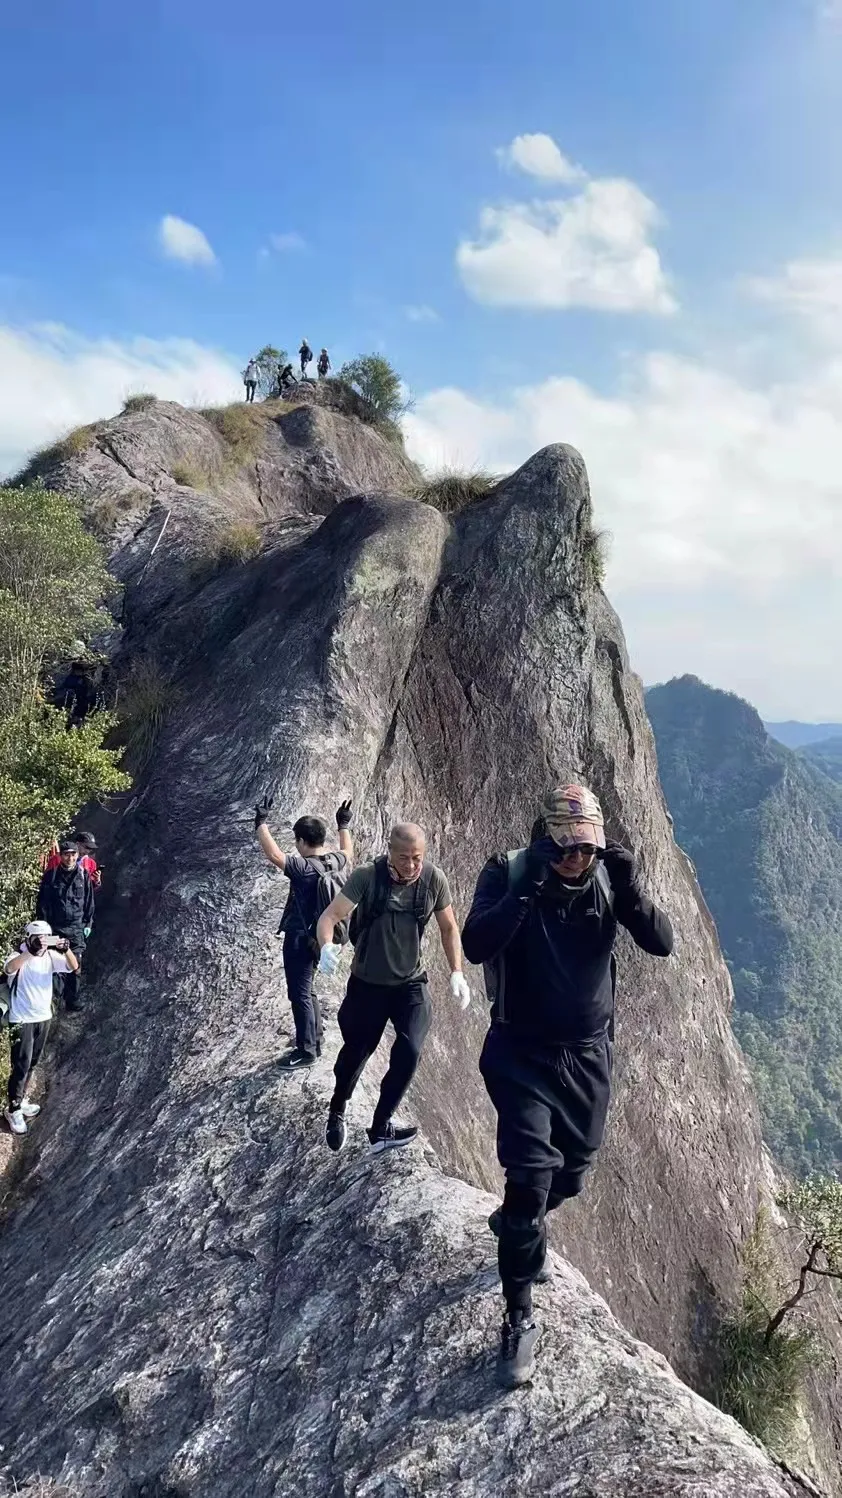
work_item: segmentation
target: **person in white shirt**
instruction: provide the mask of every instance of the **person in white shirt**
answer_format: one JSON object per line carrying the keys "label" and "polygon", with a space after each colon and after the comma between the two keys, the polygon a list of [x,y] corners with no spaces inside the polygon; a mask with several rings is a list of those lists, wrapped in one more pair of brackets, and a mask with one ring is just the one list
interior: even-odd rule
{"label": "person in white shirt", "polygon": [[41,1106],[28,1100],[27,1089],[32,1072],[43,1054],[52,1018],[53,975],[77,972],[79,964],[66,939],[55,937],[48,922],[36,919],[27,925],[19,953],[8,956],[3,965],[10,989],[9,1021],[11,1040],[11,1067],[8,1085],[8,1104],[5,1117],[13,1134],[26,1134],[27,1120],[36,1117]]}

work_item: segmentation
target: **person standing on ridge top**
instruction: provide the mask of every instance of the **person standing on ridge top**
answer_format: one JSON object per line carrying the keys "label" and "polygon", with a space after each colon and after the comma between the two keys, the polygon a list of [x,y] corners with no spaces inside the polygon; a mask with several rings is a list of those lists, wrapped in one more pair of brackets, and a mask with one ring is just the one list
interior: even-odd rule
{"label": "person standing on ridge top", "polygon": [[66,1007],[69,1011],[79,1011],[83,1007],[80,999],[81,961],[94,921],[94,888],[89,874],[79,866],[79,854],[76,839],[65,837],[59,841],[59,865],[46,870],[42,877],[36,904],[36,918],[47,923],[58,937],[67,939],[76,962],[67,975],[57,975],[55,981],[55,996],[58,1003],[63,993]]}
{"label": "person standing on ridge top", "polygon": [[313,359],[313,353],[305,338],[299,351],[301,376],[303,380],[307,378],[306,369]]}
{"label": "person standing on ridge top", "polygon": [[330,1104],[325,1137],[330,1149],[340,1151],[346,1140],[345,1108],[364,1069],[390,1022],[396,1034],[368,1136],[373,1154],[409,1144],[417,1136],[417,1127],[396,1125],[392,1119],[413,1078],[432,1019],[432,1007],[421,957],[422,937],[428,921],[434,914],[451,972],[451,993],[461,1010],[469,1006],[470,993],[462,971],[462,952],[448,881],[443,871],[425,859],[426,836],[419,826],[409,823],[395,826],[390,835],[387,854],[357,868],[317,923],[317,939],[321,951],[319,970],[332,977],[337,970],[342,948],[334,943],[334,926],[350,919],[350,938],[355,947],[352,970],[338,1017],[343,1044],[335,1065],[335,1090]]}
{"label": "person standing on ridge top", "polygon": [[480,1060],[480,1071],[497,1114],[497,1152],[506,1180],[503,1203],[488,1220],[498,1240],[498,1263],[506,1307],[496,1377],[505,1388],[528,1382],[539,1332],[532,1313],[532,1285],[546,1278],[546,1214],[579,1193],[602,1141],[610,1095],[616,967],[613,951],[619,922],[640,948],[655,957],[671,954],[674,934],[668,917],[643,893],[633,855],[615,842],[606,843],[602,808],[586,787],[573,785],[552,790],[545,799],[528,848],[492,857],[480,874],[462,937],[467,960],[486,964],[486,986],[492,1002],[491,1022]]}
{"label": "person standing on ridge top", "polygon": [[326,378],[330,370],[331,365],[326,348],[322,348],[318,361],[317,368],[319,380]]}
{"label": "person standing on ridge top", "polygon": [[259,375],[258,367],[255,359],[250,359],[243,374],[243,379],[246,391],[245,399],[247,403],[253,403]]}
{"label": "person standing on ridge top", "polygon": [[313,988],[318,952],[316,941],[316,923],[321,912],[345,882],[352,863],[354,848],[349,829],[352,821],[351,801],[343,801],[336,813],[340,852],[326,850],[327,828],[321,818],[310,816],[299,817],[293,827],[297,853],[285,854],[272,837],[267,824],[274,798],[268,796],[255,808],[255,831],[262,850],[269,861],[286,875],[290,882],[290,891],[279,930],[284,935],[283,962],[288,994],[295,1025],[295,1046],[280,1059],[282,1069],[290,1071],[311,1067],[320,1055],[323,1025],[319,1005]]}
{"label": "person standing on ridge top", "polygon": [[298,383],[293,371],[292,363],[288,363],[280,369],[280,389],[282,395],[290,388]]}

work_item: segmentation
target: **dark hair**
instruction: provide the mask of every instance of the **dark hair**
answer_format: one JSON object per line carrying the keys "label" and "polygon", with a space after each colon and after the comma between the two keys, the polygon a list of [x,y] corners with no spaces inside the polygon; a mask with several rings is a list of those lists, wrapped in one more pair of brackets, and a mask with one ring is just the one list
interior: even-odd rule
{"label": "dark hair", "polygon": [[312,847],[319,847],[325,842],[327,835],[327,826],[321,819],[311,816],[304,816],[297,820],[292,829],[295,837]]}

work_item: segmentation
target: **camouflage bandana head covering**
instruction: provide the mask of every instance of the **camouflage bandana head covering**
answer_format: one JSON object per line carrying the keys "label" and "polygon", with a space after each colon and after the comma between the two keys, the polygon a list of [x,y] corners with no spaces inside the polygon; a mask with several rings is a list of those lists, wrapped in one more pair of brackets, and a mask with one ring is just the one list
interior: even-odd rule
{"label": "camouflage bandana head covering", "polygon": [[586,787],[579,785],[570,785],[552,790],[544,797],[541,807],[541,814],[547,826],[547,831],[560,848],[570,848],[580,844],[592,844],[600,848],[605,848],[604,816],[600,805],[594,794]]}

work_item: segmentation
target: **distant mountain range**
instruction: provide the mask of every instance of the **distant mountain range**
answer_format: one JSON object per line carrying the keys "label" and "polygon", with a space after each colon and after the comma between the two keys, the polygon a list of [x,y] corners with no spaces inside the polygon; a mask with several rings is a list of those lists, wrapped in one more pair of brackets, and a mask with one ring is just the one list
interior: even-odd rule
{"label": "distant mountain range", "polygon": [[779,742],[792,749],[796,749],[825,740],[842,736],[842,723],[805,723],[794,720],[774,723],[768,721],[763,725],[768,733]]}
{"label": "distant mountain range", "polygon": [[[656,739],[661,781],[674,820],[676,836],[695,864],[701,887],[716,921],[735,989],[734,1026],[755,1075],[768,1142],[785,1166],[800,1174],[816,1167],[842,1174],[842,788],[817,766],[823,759],[836,779],[842,778],[842,730],[836,740],[835,761],[827,742],[793,751],[769,736],[757,712],[746,701],[687,676],[647,691],[647,707]],[[835,724],[811,726],[829,740]],[[777,725],[808,730],[811,725]]]}

